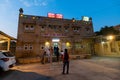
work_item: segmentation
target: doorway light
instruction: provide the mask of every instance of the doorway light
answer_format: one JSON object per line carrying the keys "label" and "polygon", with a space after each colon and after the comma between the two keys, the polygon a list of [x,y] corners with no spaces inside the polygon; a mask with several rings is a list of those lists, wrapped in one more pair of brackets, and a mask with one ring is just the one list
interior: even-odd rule
{"label": "doorway light", "polygon": [[57,38],[53,38],[52,41],[53,42],[59,42],[61,40]]}

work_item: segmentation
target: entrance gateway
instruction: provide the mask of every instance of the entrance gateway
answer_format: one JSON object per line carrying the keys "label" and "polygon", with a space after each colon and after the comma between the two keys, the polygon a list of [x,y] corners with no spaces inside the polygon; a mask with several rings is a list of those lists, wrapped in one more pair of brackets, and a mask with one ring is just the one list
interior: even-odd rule
{"label": "entrance gateway", "polygon": [[59,48],[59,43],[60,39],[58,38],[54,38],[52,39],[53,47],[57,47],[58,46]]}
{"label": "entrance gateway", "polygon": [[56,47],[57,47],[61,50],[64,50],[66,47],[65,43],[60,42],[60,39],[58,38],[53,38],[52,41],[53,45],[51,46]]}
{"label": "entrance gateway", "polygon": [[54,47],[58,47],[60,49],[58,50],[63,50],[67,47],[66,44],[67,43],[61,42],[59,38],[52,38],[51,44],[50,42],[46,42],[45,45],[45,47],[50,48],[50,46],[54,48]]}

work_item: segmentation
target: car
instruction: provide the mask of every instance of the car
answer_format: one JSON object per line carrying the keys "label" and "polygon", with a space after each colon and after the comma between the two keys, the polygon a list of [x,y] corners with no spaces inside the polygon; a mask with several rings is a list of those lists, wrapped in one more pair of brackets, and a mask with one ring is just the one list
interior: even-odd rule
{"label": "car", "polygon": [[15,61],[15,56],[9,51],[0,51],[0,69],[3,71],[8,71],[11,67],[15,66],[16,60]]}

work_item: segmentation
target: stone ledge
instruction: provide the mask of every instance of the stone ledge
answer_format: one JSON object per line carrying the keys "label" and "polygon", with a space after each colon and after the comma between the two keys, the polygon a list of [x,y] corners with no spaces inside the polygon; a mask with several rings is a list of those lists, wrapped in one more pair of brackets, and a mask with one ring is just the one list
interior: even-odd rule
{"label": "stone ledge", "polygon": [[70,55],[70,59],[74,59],[72,60],[79,59],[90,59],[91,58],[91,54],[81,54],[79,55]]}
{"label": "stone ledge", "polygon": [[32,57],[34,58],[20,58],[18,59],[18,63],[22,64],[26,64],[31,63],[40,62],[41,60],[41,59],[37,57]]}
{"label": "stone ledge", "polygon": [[[39,57],[32,57],[30,58],[20,58],[16,59],[19,61],[17,62],[21,64],[25,64],[34,63],[41,62],[41,58]],[[82,54],[80,55],[72,55],[68,56],[70,57],[70,60],[85,59],[90,59],[91,58],[91,54]],[[56,62],[56,56],[53,56],[52,59],[53,62]],[[45,59],[45,62],[48,62],[48,57],[46,55]],[[60,61],[62,61],[61,57],[60,56]]]}

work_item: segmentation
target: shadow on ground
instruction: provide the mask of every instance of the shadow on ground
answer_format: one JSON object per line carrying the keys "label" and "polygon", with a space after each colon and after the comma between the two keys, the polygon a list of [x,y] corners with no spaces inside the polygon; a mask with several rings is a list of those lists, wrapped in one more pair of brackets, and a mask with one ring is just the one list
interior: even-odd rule
{"label": "shadow on ground", "polygon": [[0,80],[54,80],[54,79],[48,76],[43,75],[35,73],[36,72],[24,72],[16,70],[11,70],[4,72],[0,72]]}

